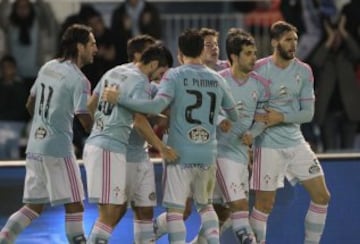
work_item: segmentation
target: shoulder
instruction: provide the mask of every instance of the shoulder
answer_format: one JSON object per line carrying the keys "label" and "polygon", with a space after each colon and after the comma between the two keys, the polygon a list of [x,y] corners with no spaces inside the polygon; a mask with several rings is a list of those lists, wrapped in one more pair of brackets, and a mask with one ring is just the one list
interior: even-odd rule
{"label": "shoulder", "polygon": [[265,67],[270,64],[271,58],[271,56],[267,56],[269,57],[262,58],[256,61],[254,68],[254,70],[259,70]]}

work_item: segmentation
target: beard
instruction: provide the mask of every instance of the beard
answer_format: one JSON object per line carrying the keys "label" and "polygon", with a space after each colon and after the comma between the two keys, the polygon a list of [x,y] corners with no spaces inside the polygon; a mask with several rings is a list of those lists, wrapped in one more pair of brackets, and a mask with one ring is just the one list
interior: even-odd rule
{"label": "beard", "polygon": [[290,60],[294,58],[295,57],[291,52],[291,54],[284,49],[279,43],[276,48],[281,58],[285,60]]}

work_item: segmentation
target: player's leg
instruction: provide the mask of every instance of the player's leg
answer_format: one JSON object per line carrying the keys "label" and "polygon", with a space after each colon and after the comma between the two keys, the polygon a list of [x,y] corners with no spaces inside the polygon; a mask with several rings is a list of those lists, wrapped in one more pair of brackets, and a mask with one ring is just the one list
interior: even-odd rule
{"label": "player's leg", "polygon": [[[45,168],[47,175],[51,176],[53,182],[50,187],[50,200],[52,205],[64,203],[65,211],[65,227],[67,239],[70,244],[81,244],[86,242],[84,231],[83,220],[84,207],[82,202],[84,199],[84,191],[79,167],[74,156],[70,156],[60,160],[63,162],[51,164],[47,164]],[[62,171],[58,169],[62,167]],[[63,199],[67,199],[64,202]]]}
{"label": "player's leg", "polygon": [[268,217],[272,210],[275,202],[276,190],[278,188],[283,187],[283,180],[286,169],[286,163],[280,151],[276,149],[266,148],[254,148],[254,158],[250,183],[250,188],[255,191],[255,200],[253,208],[250,215],[250,223],[256,237],[258,243],[265,243],[266,237]]}
{"label": "player's leg", "polygon": [[43,156],[39,155],[28,154],[26,160],[26,173],[24,186],[23,201],[26,204],[16,212],[11,215],[4,226],[0,232],[0,243],[13,243],[18,235],[28,226],[32,223],[31,222],[39,216],[43,210],[44,204],[49,202],[49,195],[46,186],[46,177],[42,174],[44,171],[42,163],[44,159],[43,160]]}
{"label": "player's leg", "polygon": [[126,212],[126,197],[125,193],[126,181],[126,163],[124,154],[111,152],[95,146],[89,145],[85,145],[84,152],[84,159],[87,176],[87,181],[89,201],[98,204],[99,215],[92,229],[87,243],[95,243],[102,242],[107,243],[111,235],[114,228]]}
{"label": "player's leg", "polygon": [[308,144],[304,143],[294,148],[293,151],[296,152],[294,159],[289,166],[289,173],[298,181],[300,181],[309,194],[311,199],[305,219],[305,243],[319,243],[325,226],[328,205],[330,198],[330,194],[326,184],[323,171],[319,161],[318,160]]}
{"label": "player's leg", "polygon": [[227,158],[219,158],[217,165],[217,181],[221,190],[225,200],[230,210],[230,216],[232,224],[232,228],[235,235],[239,243],[257,243],[252,229],[249,222],[249,210],[247,196],[248,198],[249,186],[248,181],[249,175],[247,163],[236,162]]}
{"label": "player's leg", "polygon": [[134,212],[134,242],[137,244],[142,244],[155,243],[155,236],[154,232],[153,223],[154,208],[157,203],[156,197],[155,176],[153,165],[149,160],[145,162],[139,162],[135,163],[127,162],[127,185],[128,201],[131,202],[132,208]]}
{"label": "player's leg", "polygon": [[196,204],[197,210],[199,212],[201,220],[201,230],[206,239],[209,244],[214,244],[219,243],[219,222],[218,217],[214,209],[212,204],[213,194],[215,186],[216,180],[216,164],[212,164],[207,166],[194,169],[194,179],[192,184],[193,190],[193,197]]}
{"label": "player's leg", "polygon": [[[156,241],[164,235],[168,233],[168,230],[166,216],[166,212],[163,212],[153,220],[154,229],[155,235]],[[188,197],[186,201],[186,204],[185,209],[183,213],[183,220],[186,221],[191,214],[192,210],[192,204],[193,202],[191,197]]]}
{"label": "player's leg", "polygon": [[168,239],[170,243],[175,244],[181,244],[185,243],[186,237],[186,229],[183,217],[184,212],[187,199],[191,192],[190,186],[193,176],[192,168],[183,168],[183,166],[178,164],[172,165],[169,164],[165,166],[164,173],[165,176],[163,180],[164,184],[164,188],[163,205],[166,209],[166,216],[168,232]]}
{"label": "player's leg", "polygon": [[305,243],[319,243],[324,229],[327,213],[328,204],[330,199],[330,194],[326,186],[324,176],[320,176],[313,179],[307,180],[302,183],[304,187],[308,192],[310,196],[311,200],[310,205],[305,218]]}

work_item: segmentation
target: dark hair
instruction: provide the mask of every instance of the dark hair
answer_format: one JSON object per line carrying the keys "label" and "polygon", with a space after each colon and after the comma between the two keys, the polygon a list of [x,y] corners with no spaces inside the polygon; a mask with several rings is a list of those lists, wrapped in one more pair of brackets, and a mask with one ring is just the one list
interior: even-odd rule
{"label": "dark hair", "polygon": [[18,38],[20,43],[24,45],[30,45],[31,43],[31,36],[30,34],[32,25],[33,25],[36,15],[34,6],[32,2],[28,1],[29,7],[29,16],[25,18],[20,18],[17,14],[16,8],[17,9],[19,4],[18,0],[13,3],[10,14],[9,18],[11,23],[19,28],[19,34]]}
{"label": "dark hair", "polygon": [[128,40],[127,45],[127,51],[128,61],[130,62],[134,61],[134,57],[135,53],[142,53],[146,47],[156,42],[156,39],[153,37],[149,35],[145,34],[141,35],[138,35]]}
{"label": "dark hair", "polygon": [[9,55],[5,55],[1,58],[0,63],[1,64],[2,64],[6,62],[13,64],[15,66],[17,66],[17,64],[16,60],[13,56]]}
{"label": "dark hair", "polygon": [[201,35],[199,31],[194,29],[188,29],[181,33],[178,39],[178,45],[181,52],[186,56],[194,58],[199,57],[204,47],[204,39]]}
{"label": "dark hair", "polygon": [[141,59],[140,61],[144,64],[147,64],[154,60],[159,62],[159,67],[164,67],[166,66],[171,67],[173,63],[173,59],[170,51],[165,46],[157,44],[154,44],[147,47],[142,54]]}
{"label": "dark hair", "polygon": [[200,32],[200,34],[204,39],[207,36],[214,36],[218,37],[219,35],[219,34],[216,30],[204,27],[202,28],[201,28],[199,32]]}
{"label": "dark hair", "polygon": [[270,29],[270,38],[272,39],[276,39],[276,40],[280,39],[283,35],[284,33],[288,32],[293,31],[297,33],[297,28],[289,23],[284,21],[278,21],[274,23],[273,23]]}
{"label": "dark hair", "polygon": [[249,33],[239,29],[231,28],[228,32],[226,40],[226,51],[228,59],[232,65],[231,53],[232,54],[239,55],[243,49],[244,46],[255,46],[255,39]]}
{"label": "dark hair", "polygon": [[91,32],[91,28],[85,25],[77,24],[73,24],[67,28],[61,38],[60,45],[60,52],[59,57],[63,59],[63,60],[77,58],[78,54],[77,45],[79,43],[85,45],[89,42],[89,36]]}

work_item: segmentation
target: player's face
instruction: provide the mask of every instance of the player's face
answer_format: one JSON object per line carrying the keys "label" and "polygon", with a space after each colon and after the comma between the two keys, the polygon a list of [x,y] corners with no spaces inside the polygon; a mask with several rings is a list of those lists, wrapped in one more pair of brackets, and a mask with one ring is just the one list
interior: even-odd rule
{"label": "player's face", "polygon": [[90,32],[89,40],[86,44],[83,49],[80,49],[80,51],[79,56],[81,57],[83,65],[85,65],[93,62],[95,56],[98,50],[96,45],[96,41],[94,35],[91,33]]}
{"label": "player's face", "polygon": [[252,71],[256,61],[257,57],[257,50],[256,46],[252,45],[245,45],[247,46],[243,46],[242,50],[240,53],[238,57],[238,69],[245,73],[248,73]]}
{"label": "player's face", "polygon": [[202,55],[202,61],[206,64],[216,64],[217,60],[218,62],[219,54],[218,37],[211,35],[209,35],[204,38],[204,49]]}
{"label": "player's face", "polygon": [[277,41],[276,50],[279,56],[285,60],[290,60],[294,58],[295,56],[297,46],[298,42],[298,36],[295,31],[291,31],[284,33],[282,37]]}
{"label": "player's face", "polygon": [[163,76],[168,69],[167,65],[166,67],[158,67],[150,76],[150,80],[155,82],[159,84]]}

